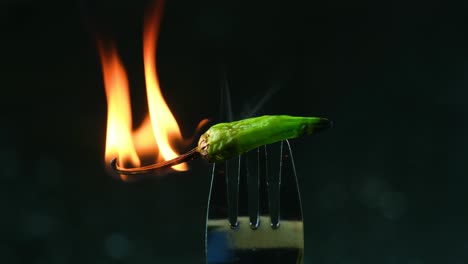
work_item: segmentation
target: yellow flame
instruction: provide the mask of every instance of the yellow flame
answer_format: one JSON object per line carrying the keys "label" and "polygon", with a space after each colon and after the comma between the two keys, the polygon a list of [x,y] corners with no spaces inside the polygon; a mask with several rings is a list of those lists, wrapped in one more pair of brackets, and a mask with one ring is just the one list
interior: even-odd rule
{"label": "yellow flame", "polygon": [[104,78],[104,82],[108,106],[107,130],[106,141],[106,148],[105,152],[106,162],[109,163],[112,158],[117,157],[119,164],[124,164],[128,162],[133,166],[139,166],[140,162],[133,143],[131,130],[132,126],[131,107],[129,98],[128,83],[125,71],[114,46],[111,46],[107,52],[101,42],[99,47]]}
{"label": "yellow flame", "polygon": [[[156,49],[160,26],[162,18],[162,13],[164,2],[159,0],[156,5],[156,6],[147,18],[144,31],[144,45],[143,49],[144,59],[144,68],[150,118],[156,142],[159,147],[160,153],[165,160],[171,159],[177,157],[178,155],[171,147],[169,143],[170,138],[175,138],[179,141],[182,141],[181,133],[178,125],[163,97],[160,88],[156,67]],[[184,163],[172,167],[173,169],[180,170],[187,170],[187,165]]]}
{"label": "yellow flame", "polygon": [[[149,114],[138,129],[132,132],[132,123],[131,108],[127,75],[119,57],[117,50],[114,46],[104,47],[103,42],[97,41],[101,60],[108,107],[107,129],[105,159],[108,165],[115,156],[120,166],[137,167],[141,165],[140,159],[154,157],[154,162],[172,159],[179,155],[173,148],[174,143],[183,143],[184,141],[177,123],[162,95],[156,69],[156,48],[164,2],[160,0],[147,18],[145,25],[144,42],[144,66],[149,110]],[[189,169],[184,162],[171,168],[180,171]],[[126,176],[120,175],[121,179],[126,180]]]}

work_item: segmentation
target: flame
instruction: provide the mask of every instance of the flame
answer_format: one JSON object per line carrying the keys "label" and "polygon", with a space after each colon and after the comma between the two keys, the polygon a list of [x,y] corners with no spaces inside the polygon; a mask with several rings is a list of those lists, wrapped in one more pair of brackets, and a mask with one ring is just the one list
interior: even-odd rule
{"label": "flame", "polygon": [[140,160],[134,147],[131,128],[132,126],[131,107],[129,98],[128,83],[125,71],[123,67],[120,59],[114,46],[110,46],[109,50],[105,50],[101,42],[99,46],[103,71],[105,88],[108,105],[108,114],[107,125],[106,146],[105,155],[107,164],[112,158],[117,157],[119,164],[124,164],[129,163],[133,166],[140,166]]}
{"label": "flame", "polygon": [[[145,79],[148,101],[149,114],[137,130],[133,131],[132,124],[131,108],[127,75],[114,45],[105,48],[102,41],[98,41],[98,47],[101,61],[108,107],[108,113],[105,158],[106,164],[110,164],[111,160],[116,157],[120,166],[137,167],[141,165],[140,159],[154,158],[151,162],[157,162],[174,158],[179,155],[173,148],[174,144],[184,142],[178,124],[165,101],[161,92],[156,67],[156,49],[164,2],[159,0],[146,18],[144,30],[144,47],[143,47]],[[186,171],[188,166],[184,163],[171,167],[178,171]],[[121,179],[126,180],[126,176],[120,175]]]}
{"label": "flame", "polygon": [[[178,124],[177,123],[169,108],[165,102],[160,89],[156,68],[156,55],[155,48],[157,44],[162,17],[162,13],[164,2],[160,0],[156,2],[156,7],[151,9],[154,11],[150,13],[145,23],[144,36],[144,45],[143,49],[144,57],[144,68],[150,118],[156,141],[159,147],[162,157],[166,160],[177,157],[178,155],[170,146],[169,142],[170,138],[174,138],[180,142],[183,141]],[[187,170],[187,164],[180,164],[171,168],[179,170]]]}

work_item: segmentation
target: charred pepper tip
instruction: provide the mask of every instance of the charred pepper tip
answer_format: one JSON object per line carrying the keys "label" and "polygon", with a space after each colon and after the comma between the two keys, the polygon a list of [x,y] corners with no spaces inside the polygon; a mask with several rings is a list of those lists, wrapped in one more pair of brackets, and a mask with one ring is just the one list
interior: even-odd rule
{"label": "charred pepper tip", "polygon": [[317,118],[317,121],[315,122],[310,126],[309,127],[310,131],[309,131],[305,134],[310,134],[314,133],[314,134],[328,129],[333,127],[333,122],[326,118]]}

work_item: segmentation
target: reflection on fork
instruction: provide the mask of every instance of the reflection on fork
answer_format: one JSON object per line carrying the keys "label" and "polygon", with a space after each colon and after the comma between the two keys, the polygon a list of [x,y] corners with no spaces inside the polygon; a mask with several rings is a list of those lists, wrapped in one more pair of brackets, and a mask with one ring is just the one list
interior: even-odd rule
{"label": "reflection on fork", "polygon": [[[208,206],[206,230],[206,255],[208,264],[223,263],[270,263],[293,264],[303,263],[304,244],[303,235],[303,223],[301,203],[293,157],[289,141],[284,141],[261,147],[230,160],[213,165],[211,186]],[[223,94],[226,100],[228,120],[232,118],[232,111],[230,106],[229,91],[226,84]]]}

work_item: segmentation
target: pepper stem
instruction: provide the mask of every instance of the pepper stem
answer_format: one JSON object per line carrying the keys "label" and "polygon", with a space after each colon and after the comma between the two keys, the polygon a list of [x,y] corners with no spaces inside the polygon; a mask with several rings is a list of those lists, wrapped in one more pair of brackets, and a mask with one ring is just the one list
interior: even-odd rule
{"label": "pepper stem", "polygon": [[151,173],[161,169],[171,167],[175,165],[195,159],[201,156],[197,148],[195,148],[173,159],[146,166],[133,168],[126,168],[120,167],[117,163],[117,159],[113,158],[110,164],[112,169],[116,172],[120,174],[128,175],[145,174]]}

